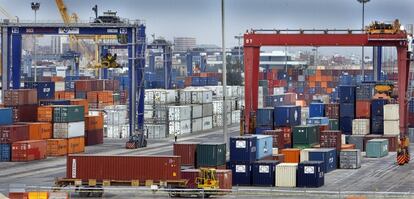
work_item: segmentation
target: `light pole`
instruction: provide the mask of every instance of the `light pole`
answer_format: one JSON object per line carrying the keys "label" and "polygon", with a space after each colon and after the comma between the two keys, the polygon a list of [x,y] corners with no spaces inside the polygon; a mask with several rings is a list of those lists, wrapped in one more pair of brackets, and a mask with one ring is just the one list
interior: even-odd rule
{"label": "light pole", "polygon": [[[38,81],[37,80],[37,71],[36,54],[36,38],[34,34],[33,35],[33,52],[34,68],[34,82]],[[38,11],[40,7],[40,3],[38,2],[32,2],[31,4],[31,8],[34,12],[35,16],[35,25],[37,21],[37,9]]]}
{"label": "light pole", "polygon": [[[362,3],[362,32],[364,29],[364,25],[365,27],[364,20],[365,8],[365,4],[369,2],[371,0],[356,0],[360,3]],[[364,62],[364,46],[362,46],[362,63],[361,67],[362,71],[362,80],[365,81],[365,77],[364,70],[365,69]]]}
{"label": "light pole", "polygon": [[225,39],[225,13],[224,0],[221,0],[221,15],[222,41],[222,65],[223,69],[222,73],[223,83],[223,137],[224,141],[226,144],[226,153],[230,152],[228,151],[229,147],[228,143],[227,114],[227,98],[226,100],[227,92],[227,79],[226,75],[227,71],[226,66],[226,58]]}

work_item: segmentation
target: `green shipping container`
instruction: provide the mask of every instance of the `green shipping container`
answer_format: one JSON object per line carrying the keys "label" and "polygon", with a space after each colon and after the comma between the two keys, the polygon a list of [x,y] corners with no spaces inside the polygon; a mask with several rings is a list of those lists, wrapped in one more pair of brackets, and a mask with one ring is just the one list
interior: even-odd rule
{"label": "green shipping container", "polygon": [[329,125],[328,123],[329,129],[330,130],[339,130],[339,123],[337,119],[329,119]]}
{"label": "green shipping container", "polygon": [[74,122],[84,121],[84,108],[83,106],[73,105],[63,105],[61,106],[54,106],[53,115],[53,122],[57,123],[61,123]]}
{"label": "green shipping container", "polygon": [[372,139],[367,142],[366,149],[366,155],[367,157],[378,158],[388,155],[388,140],[386,139]]}
{"label": "green shipping container", "polygon": [[303,125],[301,126],[297,126],[293,127],[293,147],[296,148],[309,148],[313,146],[314,145],[319,143],[319,127],[315,125]]}
{"label": "green shipping container", "polygon": [[201,144],[197,144],[197,166],[200,167],[207,166],[212,167],[217,166],[221,166],[226,164],[226,144],[224,143],[205,143]]}

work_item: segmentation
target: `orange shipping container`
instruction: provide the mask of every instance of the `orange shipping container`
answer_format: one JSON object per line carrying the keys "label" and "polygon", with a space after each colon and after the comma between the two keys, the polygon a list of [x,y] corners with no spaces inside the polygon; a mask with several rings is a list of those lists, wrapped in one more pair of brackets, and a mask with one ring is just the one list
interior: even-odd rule
{"label": "orange shipping container", "polygon": [[322,81],[322,77],[320,76],[316,76],[316,81],[318,82]]}
{"label": "orange shipping container", "polygon": [[84,152],[85,148],[84,137],[73,137],[75,138],[71,138],[67,139],[68,153],[69,154],[81,153]]}
{"label": "orange shipping container", "polygon": [[47,142],[47,156],[62,156],[67,154],[68,152],[68,146],[67,148],[68,143],[67,139],[48,139]]}
{"label": "orange shipping container", "polygon": [[328,94],[331,94],[333,90],[332,88],[327,88],[326,91]]}
{"label": "orange shipping container", "polygon": [[321,87],[323,88],[327,88],[328,86],[327,87],[327,82],[321,82]]}
{"label": "orange shipping container", "polygon": [[309,82],[309,87],[314,88],[312,87],[316,87],[316,83],[313,81],[309,81],[308,84]]}
{"label": "orange shipping container", "polygon": [[312,82],[316,81],[316,76],[309,76],[309,80],[308,81]]}
{"label": "orange shipping container", "polygon": [[355,144],[342,144],[341,146],[341,150],[348,149],[355,149]]}
{"label": "orange shipping container", "polygon": [[70,91],[56,91],[55,94],[55,99],[74,99],[75,97],[75,93]]}
{"label": "orange shipping container", "polygon": [[85,129],[86,131],[91,130],[103,129],[103,115],[101,114],[98,116],[85,116]]}
{"label": "orange shipping container", "polygon": [[84,99],[71,99],[70,102],[71,105],[80,105],[84,106],[85,115],[88,115],[89,111],[88,110],[88,101]]}
{"label": "orange shipping container", "polygon": [[53,107],[51,106],[39,106],[38,109],[37,121],[42,122],[52,122],[53,118]]}
{"label": "orange shipping container", "polygon": [[29,140],[37,140],[50,139],[52,136],[52,124],[47,122],[23,122],[18,124],[24,124],[28,125],[29,131]]}
{"label": "orange shipping container", "polygon": [[287,149],[283,149],[280,153],[284,155],[284,162],[287,163],[299,163],[300,161],[300,149],[293,148],[289,148]]}
{"label": "orange shipping container", "polygon": [[100,103],[105,103],[109,104],[110,102],[112,105],[113,101],[113,91],[102,91],[98,93],[97,98],[97,102]]}
{"label": "orange shipping container", "polygon": [[98,100],[98,92],[96,91],[89,91],[91,92],[87,92],[87,101],[90,103],[96,103]]}

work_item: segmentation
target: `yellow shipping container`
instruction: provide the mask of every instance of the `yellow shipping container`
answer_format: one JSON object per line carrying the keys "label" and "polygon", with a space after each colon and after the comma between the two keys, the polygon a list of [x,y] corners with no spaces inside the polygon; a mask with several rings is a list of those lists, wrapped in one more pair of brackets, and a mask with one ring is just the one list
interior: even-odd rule
{"label": "yellow shipping container", "polygon": [[48,192],[29,192],[28,195],[28,199],[48,199]]}

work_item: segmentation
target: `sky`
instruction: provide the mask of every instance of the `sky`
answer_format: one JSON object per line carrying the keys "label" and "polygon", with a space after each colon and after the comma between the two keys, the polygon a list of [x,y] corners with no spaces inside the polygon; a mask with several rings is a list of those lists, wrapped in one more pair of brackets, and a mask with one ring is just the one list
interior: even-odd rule
{"label": "sky", "polygon": [[[175,37],[183,36],[196,37],[198,44],[215,44],[221,46],[221,0],[64,0],[69,12],[76,12],[82,21],[95,17],[91,8],[97,3],[100,12],[108,10],[117,11],[119,16],[124,18],[145,20],[148,38],[152,34],[171,40]],[[234,46],[238,43],[234,36],[244,33],[247,29],[264,28],[288,29],[309,28],[344,28],[357,29],[362,27],[362,5],[355,0],[225,0],[226,46]],[[365,7],[365,24],[375,20],[382,21],[391,21],[398,18],[402,24],[414,24],[414,0],[371,0]],[[30,3],[35,0],[0,0],[0,6],[14,16],[18,16],[20,20],[34,20],[34,14],[30,7]],[[54,0],[36,0],[41,4],[37,16],[37,20],[50,20],[55,21],[61,19]],[[0,19],[5,17],[0,14]]]}

